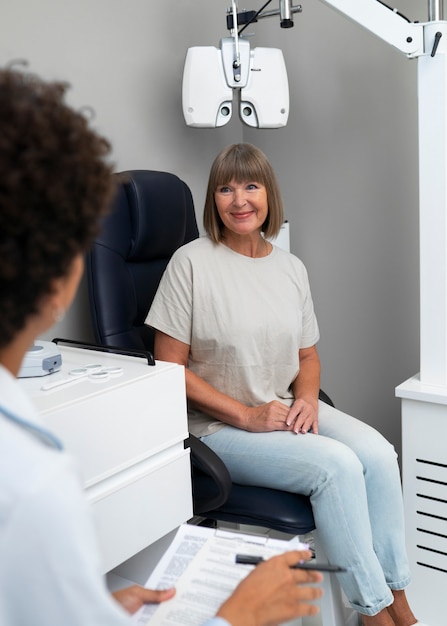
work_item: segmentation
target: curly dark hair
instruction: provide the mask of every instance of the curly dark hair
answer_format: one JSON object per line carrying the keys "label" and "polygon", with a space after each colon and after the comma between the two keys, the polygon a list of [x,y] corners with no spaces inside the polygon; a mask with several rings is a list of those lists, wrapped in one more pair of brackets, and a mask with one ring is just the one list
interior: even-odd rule
{"label": "curly dark hair", "polygon": [[8,344],[19,330],[23,328],[28,317],[37,311],[42,297],[50,293],[54,279],[67,275],[75,256],[88,248],[97,232],[100,217],[109,204],[113,188],[111,164],[106,161],[111,148],[108,142],[91,130],[85,116],[80,112],[75,111],[64,102],[66,83],[46,82],[32,75],[10,69],[2,69],[0,73],[0,348]]}

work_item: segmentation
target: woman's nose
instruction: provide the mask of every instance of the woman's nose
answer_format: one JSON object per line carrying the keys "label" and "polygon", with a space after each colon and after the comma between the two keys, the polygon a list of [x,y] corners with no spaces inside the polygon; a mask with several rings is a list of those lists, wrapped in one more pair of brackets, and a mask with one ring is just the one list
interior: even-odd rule
{"label": "woman's nose", "polygon": [[233,195],[233,204],[236,206],[243,206],[245,203],[245,191],[239,188],[234,190]]}

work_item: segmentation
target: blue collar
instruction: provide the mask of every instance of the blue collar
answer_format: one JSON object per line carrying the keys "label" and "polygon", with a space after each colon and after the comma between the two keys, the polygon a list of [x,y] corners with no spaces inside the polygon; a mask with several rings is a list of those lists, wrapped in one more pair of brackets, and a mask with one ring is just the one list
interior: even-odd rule
{"label": "blue collar", "polygon": [[63,450],[63,446],[59,439],[54,436],[51,432],[39,426],[25,420],[12,413],[0,405],[0,412],[8,419],[25,429],[38,438],[44,443],[49,446],[59,450]]}

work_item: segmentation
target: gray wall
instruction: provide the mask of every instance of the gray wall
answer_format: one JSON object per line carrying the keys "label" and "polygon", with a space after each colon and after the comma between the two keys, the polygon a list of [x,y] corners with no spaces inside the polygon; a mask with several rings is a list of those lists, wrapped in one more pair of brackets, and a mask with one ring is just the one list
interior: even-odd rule
{"label": "gray wall", "polygon": [[[291,250],[302,258],[308,268],[321,334],[319,349],[322,362],[322,386],[332,397],[338,407],[376,426],[400,448],[400,401],[394,397],[394,387],[419,370],[418,160],[417,149],[417,61],[410,59],[320,2],[302,2],[303,14],[294,17],[294,29],[282,30],[270,19],[257,24],[255,45],[282,47],[290,80],[291,110],[287,127],[279,130],[248,130],[243,137],[265,150],[277,170],[285,199],[287,217],[291,223]],[[392,4],[413,20],[426,20],[426,2],[403,0]]]}
{"label": "gray wall", "polygon": [[[291,248],[308,266],[322,336],[319,347],[323,365],[323,386],[339,407],[376,426],[400,447],[400,405],[394,397],[394,387],[418,370],[419,350],[418,287],[417,109],[416,88],[417,64],[316,0],[303,1],[303,14],[295,17],[294,29],[280,30],[278,18],[265,19],[247,30],[256,33],[251,44],[283,48],[290,80],[291,111],[287,128],[276,130],[254,130],[242,127],[235,116],[228,127],[212,130],[186,128],[181,115],[181,80],[185,51],[191,45],[218,45],[220,37],[226,36],[225,13],[229,0],[174,0],[167,2],[108,0],[46,0],[22,2],[3,0],[0,27],[0,65],[21,57],[29,60],[31,69],[48,78],[64,78],[72,84],[69,99],[75,106],[90,105],[95,111],[95,126],[113,142],[116,170],[135,168],[164,169],[175,172],[189,184],[194,195],[199,222],[209,166],[216,153],[227,143],[244,140],[255,143],[267,153],[279,175],[291,228]],[[73,307],[63,322],[50,334],[87,340],[92,338],[84,283]],[[426,20],[426,3],[419,0],[400,0],[392,4],[413,20]],[[243,7],[259,8],[262,3],[254,0]]]}

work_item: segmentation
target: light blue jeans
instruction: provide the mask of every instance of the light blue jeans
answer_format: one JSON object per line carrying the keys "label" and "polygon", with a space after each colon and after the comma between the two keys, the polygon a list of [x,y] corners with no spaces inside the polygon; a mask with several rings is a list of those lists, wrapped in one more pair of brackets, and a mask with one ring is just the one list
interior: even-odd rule
{"label": "light blue jeans", "polygon": [[375,615],[393,602],[392,590],[402,590],[411,582],[405,547],[403,510],[400,477],[396,453],[392,445],[378,432],[366,424],[325,404],[320,402],[319,421],[319,434],[293,434],[289,432],[250,433],[227,425],[215,433],[202,437],[202,441],[215,451],[227,465],[233,481],[240,484],[264,486],[309,495],[320,539],[330,562],[346,567],[348,571],[337,576],[353,609],[367,615]]}

